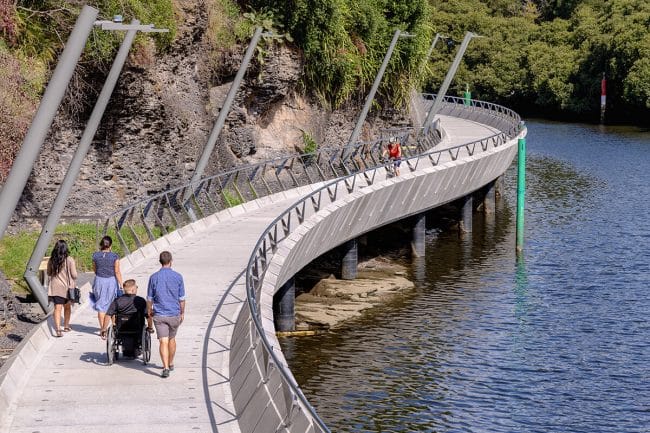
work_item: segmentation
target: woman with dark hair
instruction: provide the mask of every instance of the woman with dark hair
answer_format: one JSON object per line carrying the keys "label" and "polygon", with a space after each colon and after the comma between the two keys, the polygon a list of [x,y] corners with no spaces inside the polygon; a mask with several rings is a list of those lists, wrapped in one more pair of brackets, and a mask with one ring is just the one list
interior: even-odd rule
{"label": "woman with dark hair", "polygon": [[116,298],[118,289],[122,286],[122,276],[120,271],[119,256],[115,253],[111,251],[112,244],[112,240],[110,236],[104,236],[101,240],[99,245],[100,251],[93,253],[92,257],[95,276],[93,287],[94,303],[93,307],[98,313],[99,328],[102,329],[105,314],[113,300]]}
{"label": "woman with dark hair", "polygon": [[47,265],[47,275],[49,276],[48,295],[50,302],[54,304],[54,311],[53,315],[54,319],[56,337],[62,337],[62,331],[60,326],[61,316],[61,311],[63,308],[64,320],[64,326],[63,331],[68,332],[71,330],[70,325],[71,307],[72,301],[68,299],[68,289],[76,286],[77,273],[74,259],[69,256],[69,252],[67,244],[65,240],[58,240],[53,249]]}

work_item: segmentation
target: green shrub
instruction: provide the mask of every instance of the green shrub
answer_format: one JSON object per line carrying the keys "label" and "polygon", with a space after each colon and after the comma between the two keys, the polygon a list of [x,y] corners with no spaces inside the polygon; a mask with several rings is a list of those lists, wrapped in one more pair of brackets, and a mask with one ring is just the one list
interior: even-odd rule
{"label": "green shrub", "polygon": [[318,144],[315,140],[312,134],[306,131],[302,131],[303,147],[303,153],[308,154],[315,153],[318,149]]}

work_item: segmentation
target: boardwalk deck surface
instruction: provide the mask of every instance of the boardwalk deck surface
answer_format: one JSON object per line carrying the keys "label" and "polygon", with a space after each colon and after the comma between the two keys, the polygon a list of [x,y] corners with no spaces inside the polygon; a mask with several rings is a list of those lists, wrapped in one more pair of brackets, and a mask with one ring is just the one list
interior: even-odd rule
{"label": "boardwalk deck surface", "polygon": [[[72,331],[49,341],[32,368],[26,370],[21,382],[15,384],[16,401],[4,415],[0,431],[15,433],[174,432],[239,432],[229,393],[227,360],[225,356],[230,344],[231,321],[244,300],[241,282],[226,294],[245,268],[254,245],[261,233],[276,216],[298,199],[297,194],[287,194],[287,198],[268,201],[263,207],[249,206],[239,214],[225,218],[172,243],[168,247],[174,256],[173,267],[184,276],[187,293],[186,317],[177,337],[178,346],[174,370],[169,378],[160,378],[161,365],[154,333],[151,363],[145,366],[140,360],[121,360],[107,367],[105,342],[99,338],[96,314],[83,304],[73,314]],[[442,123],[448,137],[440,146],[451,146],[492,135],[495,129],[465,120],[443,116]],[[145,260],[123,273],[124,279],[133,278],[137,281],[140,295],[145,296],[149,275],[159,269],[156,250],[150,249]]]}

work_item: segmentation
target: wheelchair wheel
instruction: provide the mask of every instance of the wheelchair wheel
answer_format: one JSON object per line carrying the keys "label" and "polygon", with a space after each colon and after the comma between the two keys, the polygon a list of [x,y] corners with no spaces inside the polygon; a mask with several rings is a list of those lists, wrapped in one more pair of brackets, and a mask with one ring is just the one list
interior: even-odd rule
{"label": "wheelchair wheel", "polygon": [[151,334],[148,332],[146,327],[143,327],[141,343],[142,345],[142,354],[143,364],[145,365],[149,362],[151,355]]}
{"label": "wheelchair wheel", "polygon": [[115,347],[115,337],[114,330],[113,326],[109,326],[106,337],[107,362],[109,366],[112,365],[116,358]]}

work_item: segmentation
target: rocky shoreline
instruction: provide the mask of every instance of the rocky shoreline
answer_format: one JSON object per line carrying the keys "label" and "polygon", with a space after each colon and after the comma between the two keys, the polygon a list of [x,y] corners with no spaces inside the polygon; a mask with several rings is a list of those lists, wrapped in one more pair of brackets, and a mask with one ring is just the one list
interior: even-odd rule
{"label": "rocky shoreline", "polygon": [[357,278],[353,280],[344,280],[338,279],[333,276],[320,280],[309,292],[300,294],[296,298],[295,308],[296,314],[296,331],[332,329],[342,325],[346,321],[361,315],[363,311],[390,301],[404,292],[414,288],[414,283],[406,278],[407,268],[387,258],[377,257],[359,264]]}

